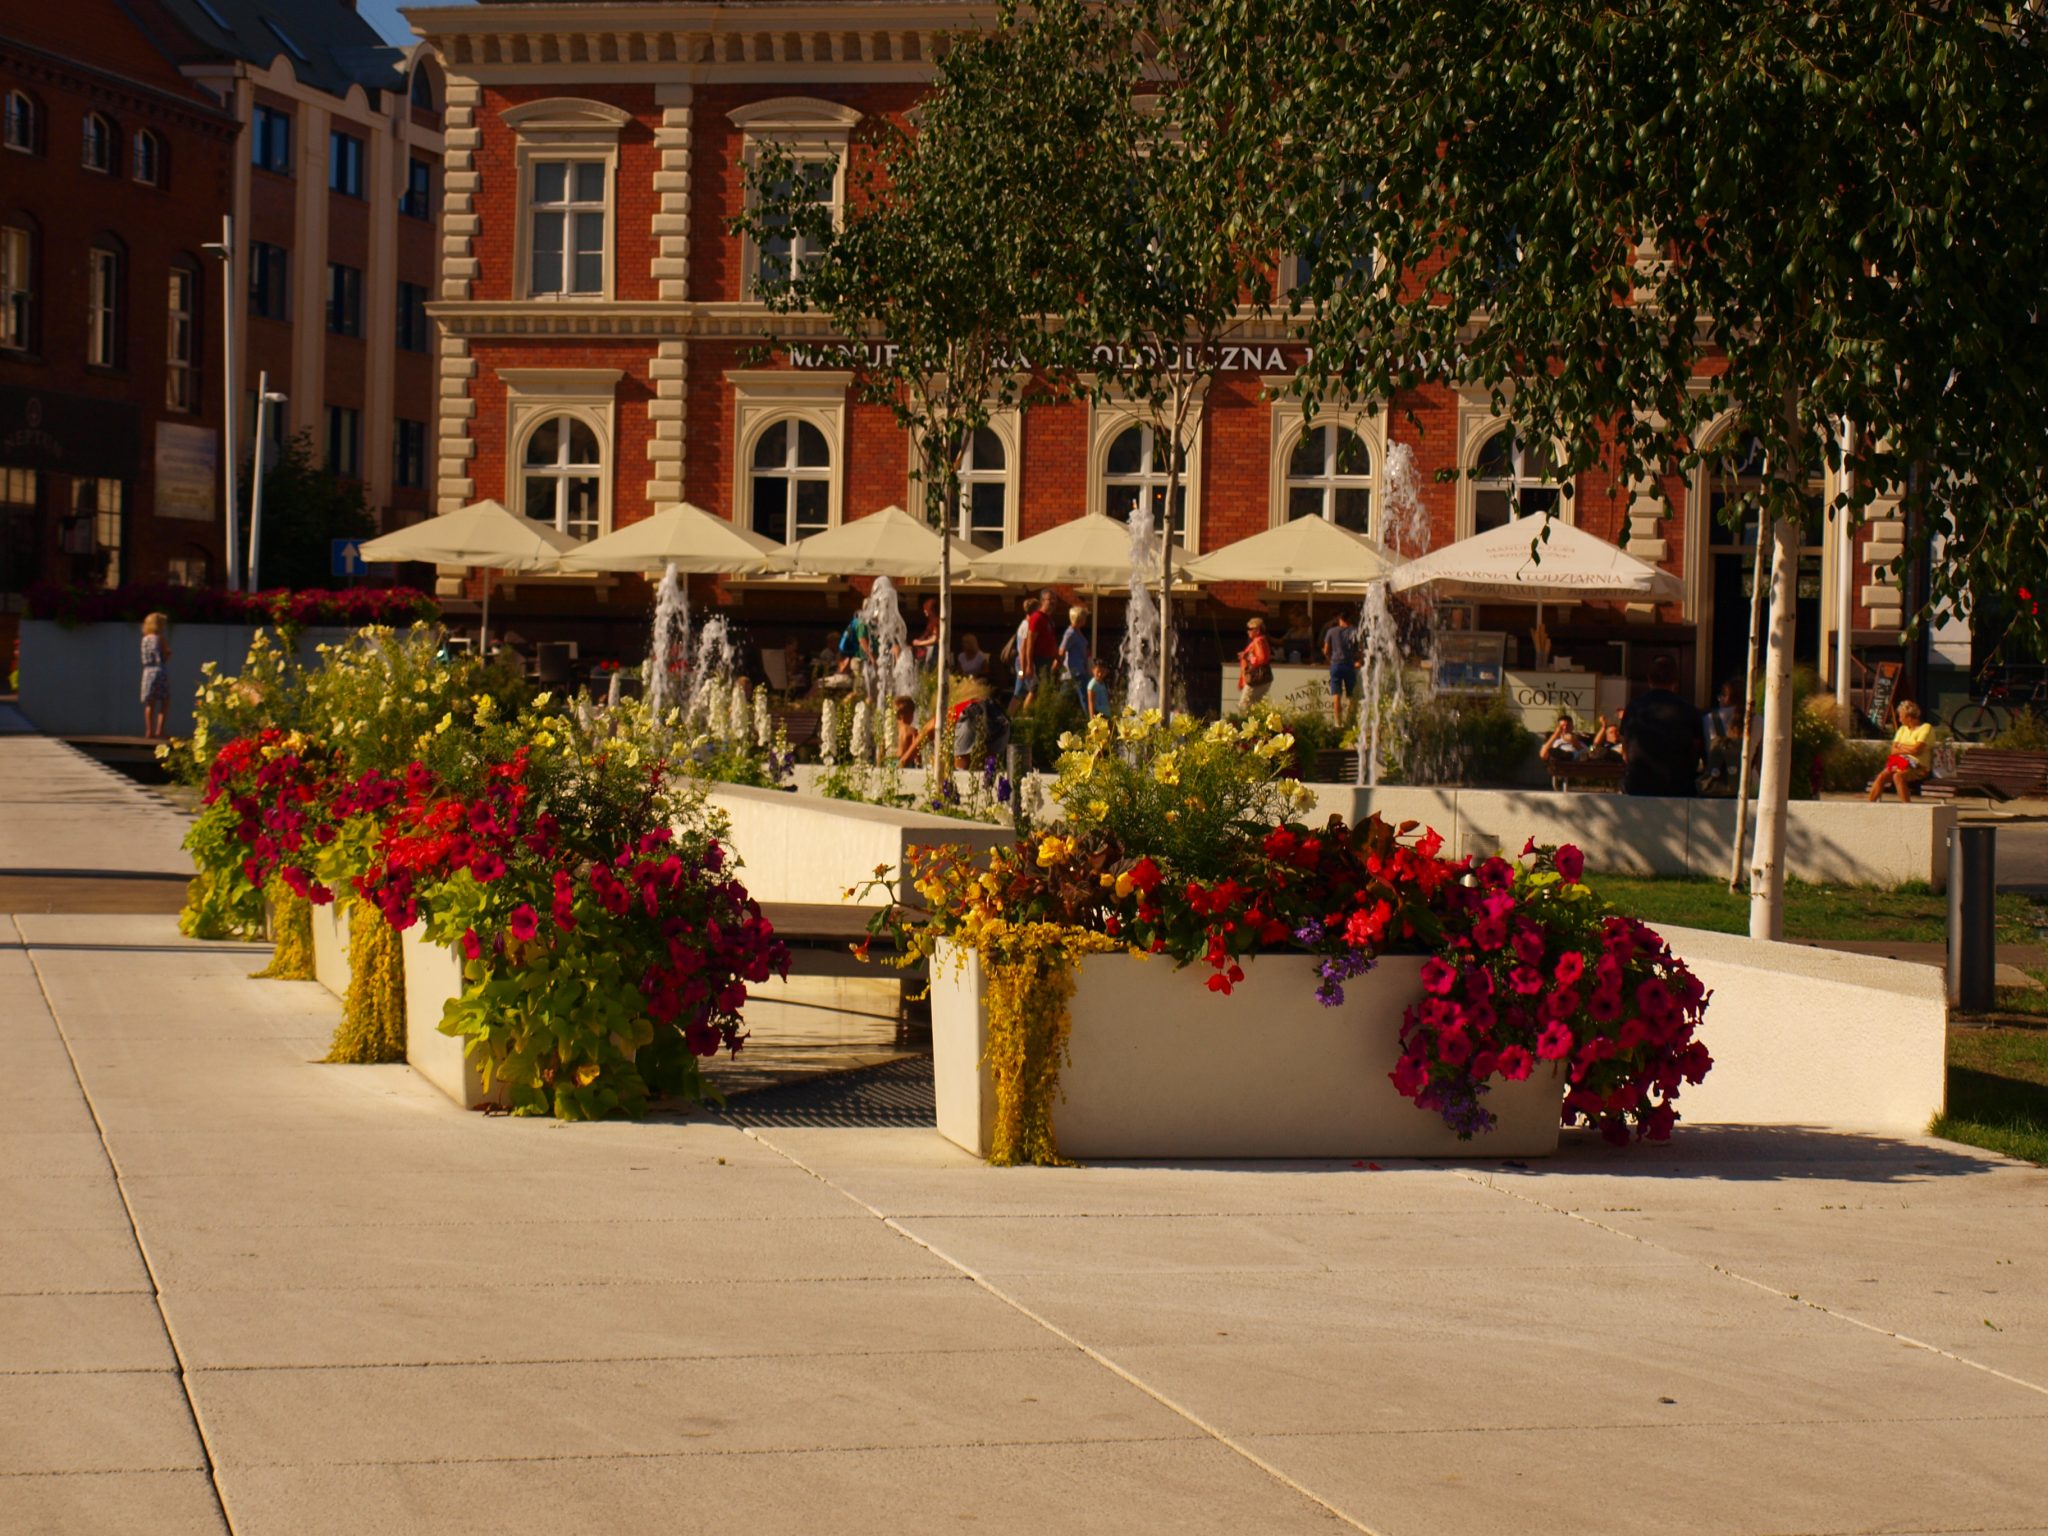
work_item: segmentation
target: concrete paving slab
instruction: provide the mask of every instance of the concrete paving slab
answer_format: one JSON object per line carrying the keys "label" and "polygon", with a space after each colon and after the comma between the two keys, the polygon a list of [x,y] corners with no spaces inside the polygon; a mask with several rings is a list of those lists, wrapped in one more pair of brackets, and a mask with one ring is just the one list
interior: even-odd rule
{"label": "concrete paving slab", "polygon": [[519,1365],[205,1372],[194,1379],[194,1398],[219,1466],[501,1461],[510,1445],[531,1458],[737,1454],[1185,1439],[1200,1435],[1185,1420],[1072,1349],[1040,1347],[1022,1351],[844,1355]]}
{"label": "concrete paving slab", "polygon": [[106,1178],[109,1174],[107,1157],[99,1135],[79,1101],[84,1123],[83,1128],[32,1132],[14,1128],[11,1119],[0,1123],[0,1167],[7,1168],[12,1176],[24,1178]]}
{"label": "concrete paving slab", "polygon": [[210,1480],[204,1471],[130,1472],[19,1475],[9,1478],[0,1496],[6,1503],[8,1529],[34,1536],[65,1536],[88,1532],[95,1536],[226,1536],[227,1529]]}
{"label": "concrete paving slab", "polygon": [[[420,1365],[686,1359],[749,1356],[1026,1349],[1048,1342],[1046,1331],[961,1276],[945,1274],[913,1279],[749,1282],[680,1273],[667,1283],[611,1283],[582,1289],[482,1281],[456,1286],[356,1287],[308,1292],[176,1290],[165,1301],[184,1356],[193,1367]],[[564,1313],[576,1318],[573,1335],[563,1333]]]}
{"label": "concrete paving slab", "polygon": [[49,1230],[92,1230],[130,1232],[129,1219],[111,1175],[103,1179],[20,1177],[10,1174],[0,1175],[0,1212],[6,1212],[9,1236]]}
{"label": "concrete paving slab", "polygon": [[0,1376],[0,1478],[29,1473],[156,1471],[203,1468],[204,1460],[179,1379],[167,1372],[132,1373],[101,1372]]}
{"label": "concrete paving slab", "polygon": [[[177,1364],[152,1293],[68,1293],[0,1296],[0,1360],[8,1372],[72,1372],[173,1370]],[[5,1392],[5,1377],[0,1377],[0,1392]]]}
{"label": "concrete paving slab", "polygon": [[27,1295],[64,1292],[122,1292],[150,1290],[149,1278],[133,1236],[126,1228],[107,1227],[98,1229],[48,1229],[10,1232],[8,1241],[0,1244],[0,1295]]}
{"label": "concrete paving slab", "polygon": [[1347,1530],[1316,1505],[1215,1443],[1176,1439],[1148,1444],[990,1446],[783,1454],[229,1470],[221,1479],[237,1536],[358,1536],[367,1530],[433,1531],[438,1536],[553,1536],[600,1521],[611,1531],[656,1531],[713,1527],[764,1536],[900,1536],[915,1531],[966,1530],[993,1536],[1137,1536],[1291,1536]]}
{"label": "concrete paving slab", "polygon": [[2017,1466],[2013,1451],[2039,1425],[1991,1418],[1882,1424],[1784,1419],[1751,1425],[1663,1426],[1650,1415],[1616,1415],[1603,1423],[1535,1433],[1412,1433],[1254,1438],[1251,1448],[1383,1531],[1412,1536],[1461,1536],[1474,1531],[1572,1531],[1588,1536],[1635,1536],[1649,1524],[1671,1536],[1754,1536],[1760,1533],[1863,1533],[1918,1528],[1951,1532],[2025,1529],[2039,1524],[2048,1486],[2048,1467],[2037,1457]]}

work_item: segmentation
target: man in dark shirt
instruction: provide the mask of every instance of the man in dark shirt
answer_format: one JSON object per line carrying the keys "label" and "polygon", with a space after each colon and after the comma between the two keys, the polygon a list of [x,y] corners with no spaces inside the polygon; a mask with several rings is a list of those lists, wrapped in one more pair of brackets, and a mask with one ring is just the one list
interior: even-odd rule
{"label": "man in dark shirt", "polygon": [[1632,796],[1694,797],[1701,746],[1697,712],[1675,693],[1676,666],[1667,655],[1654,658],[1648,673],[1650,688],[1629,704],[1624,715],[1623,736],[1626,762],[1625,791]]}

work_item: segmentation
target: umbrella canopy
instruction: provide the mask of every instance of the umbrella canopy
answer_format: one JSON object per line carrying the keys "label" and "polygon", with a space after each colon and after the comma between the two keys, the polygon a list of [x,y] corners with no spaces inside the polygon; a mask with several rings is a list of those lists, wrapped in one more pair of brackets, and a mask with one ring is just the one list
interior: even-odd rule
{"label": "umbrella canopy", "polygon": [[497,502],[487,499],[363,543],[360,550],[365,561],[394,562],[415,561],[519,571],[552,570],[562,555],[577,546],[577,541],[549,525],[516,516]]}
{"label": "umbrella canopy", "polygon": [[[1019,584],[1051,583],[1093,587],[1119,587],[1128,583],[1131,575],[1131,538],[1128,525],[1101,514],[1090,514],[1061,524],[1002,549],[981,555],[974,561],[973,574],[977,579],[990,579]],[[1190,573],[1185,550],[1176,544],[1173,557],[1177,577]],[[1158,560],[1156,548],[1147,557],[1144,574],[1148,583],[1157,578]]]}
{"label": "umbrella canopy", "polygon": [[560,561],[563,570],[659,573],[672,566],[682,574],[754,574],[786,568],[786,547],[779,543],[685,502],[662,507],[654,515],[575,548]]}
{"label": "umbrella canopy", "polygon": [[1292,519],[1287,524],[1230,544],[1192,561],[1188,572],[1201,581],[1286,582],[1362,584],[1388,576],[1397,564],[1382,547],[1317,515]]}
{"label": "umbrella canopy", "polygon": [[[808,574],[888,576],[894,579],[932,578],[939,574],[941,534],[894,505],[790,545],[781,568]],[[963,577],[969,574],[979,551],[957,538],[951,539],[953,569]]]}
{"label": "umbrella canopy", "polygon": [[1618,547],[1562,521],[1552,519],[1533,559],[1530,550],[1544,529],[1535,518],[1522,518],[1443,547],[1402,564],[1391,576],[1391,585],[1397,592],[1432,582],[1447,594],[1474,598],[1547,602],[1607,598],[1674,602],[1682,598],[1683,588],[1677,577],[1625,553]]}

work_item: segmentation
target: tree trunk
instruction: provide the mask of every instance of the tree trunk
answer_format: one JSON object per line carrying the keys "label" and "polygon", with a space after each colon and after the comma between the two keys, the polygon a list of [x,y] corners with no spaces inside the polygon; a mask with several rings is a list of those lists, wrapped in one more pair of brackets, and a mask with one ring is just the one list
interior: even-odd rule
{"label": "tree trunk", "polygon": [[1773,523],[1772,595],[1764,718],[1764,752],[1759,790],[1755,856],[1751,873],[1750,936],[1754,939],[1783,939],[1784,859],[1788,803],[1791,781],[1794,702],[1792,680],[1801,525],[1799,519],[1780,517]]}
{"label": "tree trunk", "polygon": [[941,497],[943,522],[939,573],[939,632],[934,660],[935,678],[932,752],[934,793],[952,771],[952,740],[947,718],[951,620],[951,553],[952,531],[958,520],[960,482],[954,465],[949,463]]}
{"label": "tree trunk", "polygon": [[1749,771],[1755,736],[1755,708],[1759,663],[1764,641],[1765,600],[1767,589],[1764,555],[1768,525],[1760,509],[1756,551],[1753,565],[1751,605],[1744,689],[1742,695],[1743,719],[1735,819],[1728,884],[1731,893],[1741,888],[1746,851],[1750,804]]}

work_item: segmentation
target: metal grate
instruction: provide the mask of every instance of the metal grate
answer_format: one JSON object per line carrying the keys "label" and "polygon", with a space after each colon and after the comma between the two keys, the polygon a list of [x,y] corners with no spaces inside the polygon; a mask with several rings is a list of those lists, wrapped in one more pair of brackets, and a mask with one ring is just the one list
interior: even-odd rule
{"label": "metal grate", "polygon": [[741,1126],[788,1127],[932,1128],[936,1121],[932,1058],[920,1055],[872,1067],[734,1096],[725,1113]]}

